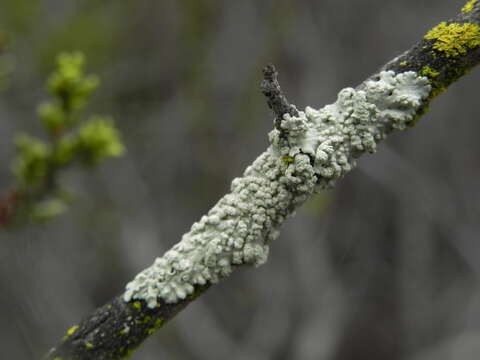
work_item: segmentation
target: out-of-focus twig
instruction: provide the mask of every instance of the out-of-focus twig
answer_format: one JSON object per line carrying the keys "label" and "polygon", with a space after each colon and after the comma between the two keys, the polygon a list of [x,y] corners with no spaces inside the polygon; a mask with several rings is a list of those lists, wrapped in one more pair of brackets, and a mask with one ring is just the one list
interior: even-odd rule
{"label": "out-of-focus twig", "polygon": [[52,97],[51,101],[41,104],[38,109],[38,115],[48,135],[48,141],[25,134],[19,134],[15,139],[17,154],[13,168],[18,183],[0,201],[0,228],[20,224],[29,220],[48,220],[64,212],[67,208],[70,198],[57,181],[59,173],[77,161],[91,167],[110,157],[120,156],[124,150],[119,134],[110,117],[92,116],[85,120],[81,115],[81,110],[86,106],[91,95],[99,83],[97,77],[84,75],[83,70],[85,58],[82,53],[66,53],[58,55],[57,68],[48,79],[47,87]]}

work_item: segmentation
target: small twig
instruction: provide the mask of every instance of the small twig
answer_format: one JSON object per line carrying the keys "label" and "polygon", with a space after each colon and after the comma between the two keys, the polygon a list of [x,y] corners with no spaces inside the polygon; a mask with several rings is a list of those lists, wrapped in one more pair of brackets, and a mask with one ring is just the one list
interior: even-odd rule
{"label": "small twig", "polygon": [[298,112],[294,106],[289,103],[285,96],[282,92],[280,85],[278,81],[278,73],[275,68],[273,64],[269,64],[262,69],[263,73],[264,79],[261,84],[262,93],[267,97],[267,103],[269,107],[274,113],[276,117],[275,120],[275,127],[280,130],[280,123],[282,118],[284,114],[288,113],[292,116],[297,116]]}

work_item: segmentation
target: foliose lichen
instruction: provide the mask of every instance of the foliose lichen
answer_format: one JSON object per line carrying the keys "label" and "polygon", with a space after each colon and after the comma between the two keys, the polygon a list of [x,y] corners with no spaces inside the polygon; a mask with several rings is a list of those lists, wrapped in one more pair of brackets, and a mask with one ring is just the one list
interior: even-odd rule
{"label": "foliose lichen", "polygon": [[[273,150],[282,158],[289,157],[293,158],[298,154],[307,154],[310,158],[320,187],[325,188],[333,185],[333,181],[341,177],[355,166],[355,158],[365,152],[372,153],[376,151],[377,143],[384,138],[390,129],[404,130],[414,118],[422,100],[427,97],[431,89],[428,79],[413,72],[405,72],[397,75],[392,71],[384,71],[379,74],[377,79],[367,80],[360,89],[346,88],[341,90],[335,103],[318,110],[307,107],[304,112],[300,111],[298,117],[293,117],[288,114],[284,115],[284,120],[281,124],[281,129],[275,129],[270,134]],[[288,133],[288,137],[281,136],[282,132]]]}
{"label": "foliose lichen", "polygon": [[354,167],[356,157],[362,153],[375,151],[377,142],[383,139],[391,129],[404,129],[414,118],[424,99],[429,95],[431,88],[428,79],[413,72],[396,74],[392,71],[385,71],[355,89],[347,88],[340,91],[336,102],[319,110],[308,107],[296,116],[284,115],[279,127],[269,133],[270,147],[248,167],[242,177],[233,180],[230,193],[225,196],[183,236],[182,240],[163,256],[156,259],[154,264],[137,275],[134,280],[127,284],[124,296],[126,302],[143,299],[151,309],[157,306],[159,297],[168,303],[175,303],[193,293],[195,285],[217,282],[231,273],[234,266],[244,264],[261,265],[267,260],[270,242],[277,237],[280,225],[317,189],[327,187]]}
{"label": "foliose lichen", "polygon": [[247,263],[257,265],[264,264],[268,255],[268,245],[278,234],[277,228],[297,205],[305,200],[315,187],[316,178],[307,155],[295,156],[295,163],[287,164],[280,160],[273,151],[269,150],[262,154],[245,172],[243,177],[234,179],[231,186],[231,192],[225,196],[198,222],[192,225],[190,232],[184,235],[181,241],[177,244],[162,257],[156,259],[153,265],[138,274],[134,280],[127,285],[123,300],[144,299],[150,308],[157,306],[157,297],[163,298],[168,304],[185,298],[194,291],[194,284],[203,285],[208,282],[215,283],[230,274],[233,266]]}

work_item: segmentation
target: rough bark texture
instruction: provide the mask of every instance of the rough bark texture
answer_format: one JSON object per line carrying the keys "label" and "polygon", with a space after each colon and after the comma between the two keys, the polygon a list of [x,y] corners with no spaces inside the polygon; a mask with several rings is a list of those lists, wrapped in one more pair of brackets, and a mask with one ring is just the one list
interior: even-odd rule
{"label": "rough bark texture", "polygon": [[155,309],[148,308],[144,301],[135,301],[128,303],[123,300],[122,296],[117,296],[109,302],[96,310],[79,324],[71,327],[64,336],[60,345],[53,349],[47,354],[46,359],[119,359],[129,355],[145,340],[198,296],[207,290],[210,286],[197,287],[194,293],[185,299],[174,304],[167,304],[159,299],[159,304]]}
{"label": "rough bark texture", "polygon": [[262,81],[261,88],[263,93],[267,98],[267,103],[269,107],[274,113],[276,117],[275,125],[278,129],[278,124],[283,115],[287,113],[293,116],[299,115],[295,107],[291,105],[283,94],[280,85],[278,81],[278,73],[273,65],[269,63],[263,70],[264,80]]}
{"label": "rough bark texture", "polygon": [[[475,46],[471,48],[465,47],[465,53],[460,56],[449,56],[444,52],[435,50],[434,45],[436,41],[434,40],[422,38],[417,44],[407,51],[386,64],[381,70],[392,70],[396,73],[408,71],[414,71],[430,79],[433,89],[430,100],[445,90],[449,86],[471,70],[474,66],[478,65],[480,57],[480,46]],[[480,25],[480,4],[478,1],[473,4],[473,9],[468,12],[462,12],[454,18],[446,22],[447,25],[452,24],[475,24]]]}
{"label": "rough bark texture", "polygon": [[[209,285],[194,288],[195,292],[186,299],[173,304],[167,304],[159,298],[159,305],[153,309],[149,309],[144,301],[134,300],[127,303],[119,296],[94,312],[79,324],[70,329],[57,347],[53,348],[45,358],[50,360],[83,359],[119,359],[131,353],[145,339],[153,333],[198,296],[207,290]],[[397,73],[413,71],[429,79],[432,87],[429,97],[425,100],[417,114],[417,118],[424,113],[432,99],[465,74],[480,62],[480,45],[464,46],[458,55],[452,56],[445,52],[439,51],[435,44],[438,40],[422,38],[418,43],[409,50],[385,65],[381,70],[391,70]],[[286,112],[296,116],[297,110],[290,105],[281,92],[277,79],[277,74],[272,65],[264,70],[265,79],[262,85],[262,89],[268,100],[269,105],[278,119]],[[470,2],[471,8],[465,10],[455,18],[445,23],[446,26],[453,24],[480,24],[480,5],[478,1]]]}

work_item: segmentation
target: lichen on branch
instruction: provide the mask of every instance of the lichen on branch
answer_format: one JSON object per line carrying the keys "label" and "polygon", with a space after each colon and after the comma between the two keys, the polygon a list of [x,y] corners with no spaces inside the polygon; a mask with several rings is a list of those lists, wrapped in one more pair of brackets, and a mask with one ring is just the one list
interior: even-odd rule
{"label": "lichen on branch", "polygon": [[469,49],[473,49],[480,46],[480,25],[473,23],[453,23],[447,24],[446,22],[442,22],[436,26],[425,35],[425,39],[434,41],[433,48],[438,51],[444,53],[446,57],[455,57],[466,53]]}
{"label": "lichen on branch", "polygon": [[[356,157],[365,152],[374,152],[379,141],[385,138],[387,132],[392,128],[404,129],[414,117],[423,100],[428,96],[431,88],[428,79],[413,72],[398,74],[391,71],[380,73],[376,80],[368,80],[359,91],[349,87],[341,90],[335,103],[317,111],[309,107],[295,116],[285,113],[277,128],[270,132],[270,147],[248,167],[242,177],[233,180],[230,193],[225,196],[183,236],[181,241],[163,256],[156,259],[153,265],[136,276],[134,280],[127,284],[124,296],[124,301],[143,300],[153,309],[161,298],[167,303],[174,303],[185,298],[194,291],[195,286],[218,282],[222,278],[227,277],[235,266],[246,264],[261,265],[267,260],[269,243],[277,237],[279,228],[290,215],[314,193],[315,189],[327,187],[354,167]],[[287,157],[292,161],[285,161]]]}

